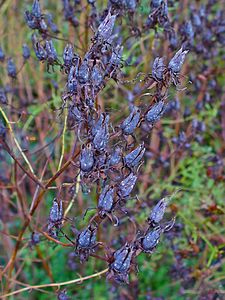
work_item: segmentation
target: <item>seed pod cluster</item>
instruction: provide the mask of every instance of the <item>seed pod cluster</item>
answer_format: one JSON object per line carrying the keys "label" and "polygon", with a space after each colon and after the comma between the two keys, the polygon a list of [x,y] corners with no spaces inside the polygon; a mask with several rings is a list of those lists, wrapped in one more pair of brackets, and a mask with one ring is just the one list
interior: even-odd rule
{"label": "seed pod cluster", "polygon": [[[96,187],[96,201],[92,201],[93,205],[86,210],[95,208],[95,213],[88,220],[86,225],[79,230],[75,230],[76,237],[74,239],[63,233],[63,227],[66,222],[60,197],[54,200],[50,211],[47,226],[47,233],[55,239],[60,239],[59,232],[75,247],[74,255],[82,262],[87,261],[101,245],[106,248],[106,244],[98,241],[98,234],[101,230],[101,223],[107,224],[112,222],[116,226],[120,226],[126,215],[132,220],[129,214],[129,203],[135,195],[141,164],[147,151],[143,136],[136,138],[136,133],[142,129],[142,125],[146,125],[150,130],[162,117],[166,110],[166,102],[168,90],[171,85],[178,86],[180,72],[188,51],[182,46],[166,65],[166,58],[157,57],[153,62],[152,73],[147,75],[144,81],[147,88],[154,86],[155,90],[150,105],[142,105],[141,100],[137,106],[135,97],[143,92],[142,86],[137,92],[132,94],[132,101],[125,118],[113,124],[110,111],[106,113],[99,103],[100,93],[111,79],[121,85],[122,70],[124,62],[122,58],[124,45],[118,35],[117,18],[121,18],[122,12],[130,14],[129,20],[132,33],[136,36],[141,33],[133,17],[137,5],[136,1],[109,1],[108,9],[100,16],[93,20],[96,7],[94,1],[87,2],[91,11],[89,21],[95,31],[89,48],[81,51],[74,45],[69,42],[65,43],[62,55],[58,53],[48,31],[59,32],[53,22],[52,15],[42,14],[39,1],[34,1],[33,8],[25,13],[25,19],[29,27],[33,30],[32,41],[34,51],[38,60],[46,63],[47,69],[57,67],[64,77],[66,81],[65,87],[61,95],[62,99],[62,110],[67,107],[66,126],[65,130],[75,131],[76,141],[74,148],[79,148],[78,154],[74,159],[74,176],[71,180],[71,196],[77,193],[78,178],[80,182],[79,186],[87,195],[88,201],[92,199],[92,189]],[[136,256],[142,252],[151,253],[157,245],[163,233],[171,229],[174,221],[165,224],[161,222],[167,205],[167,201],[162,200],[159,204],[154,207],[148,219],[148,227],[141,237],[136,236],[132,241],[124,243],[121,247],[105,257],[109,267],[108,277],[118,282],[128,282],[129,273],[133,268]],[[158,22],[163,26],[168,35],[173,33],[168,15],[167,5],[166,1],[151,1],[151,15],[145,28],[155,28]],[[64,17],[75,28],[79,23],[74,13],[78,3],[73,5],[71,1],[62,1]],[[26,47],[24,47],[24,59],[28,59],[29,54]],[[75,219],[75,228],[81,226]],[[83,220],[87,220],[86,212]]]}

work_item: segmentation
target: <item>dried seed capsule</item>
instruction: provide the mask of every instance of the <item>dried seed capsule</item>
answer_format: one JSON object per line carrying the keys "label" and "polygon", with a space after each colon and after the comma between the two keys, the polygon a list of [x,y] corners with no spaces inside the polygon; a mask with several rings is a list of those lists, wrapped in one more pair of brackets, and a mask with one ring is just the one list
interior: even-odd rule
{"label": "dried seed capsule", "polygon": [[53,22],[53,18],[51,14],[47,14],[46,17],[47,15],[47,22],[49,26],[50,27],[52,32],[58,34],[60,32],[57,25]]}
{"label": "dried seed capsule", "polygon": [[108,143],[109,135],[108,125],[109,121],[109,115],[105,115],[104,121],[103,122],[101,126],[97,131],[95,135],[93,140],[93,144],[96,150],[97,150],[101,151],[105,149]]}
{"label": "dried seed capsule", "polygon": [[104,216],[105,212],[109,212],[108,213],[112,211],[115,188],[111,186],[111,188],[108,184],[103,190],[100,195],[98,201],[98,208],[101,215]]}
{"label": "dried seed capsule", "polygon": [[39,28],[37,28],[43,32],[47,31],[48,28],[46,23],[44,19],[41,19],[39,22]]}
{"label": "dried seed capsule", "polygon": [[94,125],[93,127],[92,125],[91,132],[92,136],[94,137],[99,130],[103,125],[104,121],[106,117],[106,114],[105,113],[101,113],[98,120],[97,121]]}
{"label": "dried seed capsule", "polygon": [[44,47],[39,43],[37,43],[35,50],[34,48],[36,56],[40,61],[43,61],[47,59],[47,53]]}
{"label": "dried seed capsule", "polygon": [[162,0],[151,0],[150,6],[152,7],[150,8],[157,8],[162,4]]}
{"label": "dried seed capsule", "polygon": [[147,122],[149,122],[153,124],[159,120],[162,116],[165,110],[165,104],[163,100],[160,100],[160,101],[154,104],[149,110],[146,114],[145,118]]}
{"label": "dried seed capsule", "polygon": [[81,122],[83,119],[81,111],[79,110],[77,106],[73,105],[69,107],[67,123],[68,128],[71,128],[72,129],[76,124]]}
{"label": "dried seed capsule", "polygon": [[135,252],[136,250],[134,246],[127,243],[125,245],[113,253],[114,262],[109,265],[109,269],[112,277],[117,281],[120,282],[124,282],[128,283],[128,273],[130,269],[132,260],[133,256],[134,258]]}
{"label": "dried seed capsule", "polygon": [[193,39],[194,35],[194,30],[192,24],[192,23],[190,20],[186,22],[183,28],[183,33],[187,38],[188,39],[191,41]]}
{"label": "dried seed capsule", "polygon": [[2,88],[0,88],[0,103],[5,104],[7,104],[8,100],[7,102],[7,95],[4,89]]}
{"label": "dried seed capsule", "polygon": [[200,28],[201,26],[201,20],[200,16],[196,13],[192,13],[191,18],[192,16],[192,22],[195,27]]}
{"label": "dried seed capsule", "polygon": [[140,161],[142,158],[145,152],[144,143],[143,143],[140,145],[135,149],[124,157],[124,161],[127,166],[129,167],[133,167],[137,166]]}
{"label": "dried seed capsule", "polygon": [[3,50],[0,46],[0,61],[3,62],[5,58],[5,55]]}
{"label": "dried seed capsule", "polygon": [[137,4],[136,0],[125,0],[125,4],[126,10],[127,8],[130,12],[134,12],[136,8]]}
{"label": "dried seed capsule", "polygon": [[117,146],[114,150],[110,157],[109,161],[109,165],[111,166],[115,166],[117,164],[121,161],[122,154],[122,150],[121,148]]}
{"label": "dried seed capsule", "polygon": [[91,75],[91,80],[93,85],[97,87],[102,83],[103,79],[103,75],[99,67],[97,66],[99,65],[95,65],[92,70]]}
{"label": "dried seed capsule", "polygon": [[59,204],[56,198],[55,200],[54,198],[53,203],[53,204],[51,208],[49,217],[49,221],[54,224],[55,223],[60,222],[58,221],[62,221],[63,215],[62,200],[59,201]]}
{"label": "dried seed capsule", "polygon": [[182,46],[181,49],[177,52],[176,53],[172,59],[170,61],[168,67],[168,69],[172,71],[172,73],[177,74],[175,73],[179,73],[184,62],[186,54],[190,51],[186,50],[183,50]]}
{"label": "dried seed capsule", "polygon": [[32,232],[31,237],[30,244],[29,242],[30,246],[34,246],[38,244],[40,241],[40,234],[37,232]]}
{"label": "dried seed capsule", "polygon": [[162,220],[167,206],[168,204],[168,198],[163,198],[154,206],[149,216],[148,220],[149,222],[157,224],[158,223]]}
{"label": "dried seed capsule", "polygon": [[39,59],[37,60],[43,61],[47,59],[47,53],[45,49],[40,43],[37,38],[35,34],[32,35],[32,40],[33,48],[35,52],[36,56]]}
{"label": "dried seed capsule", "polygon": [[40,17],[41,19],[41,9],[40,5],[39,0],[34,0],[32,7],[32,12],[31,10],[32,15],[39,19]]}
{"label": "dried seed capsule", "polygon": [[76,77],[77,78],[78,69],[77,66],[74,66],[72,65],[69,72],[67,83],[67,89],[69,93],[75,94],[77,91],[77,85],[78,85],[77,81]]}
{"label": "dried seed capsule", "polygon": [[64,47],[63,58],[64,64],[67,66],[71,66],[74,56],[74,52],[73,45],[69,44],[67,44],[65,48]]}
{"label": "dried seed capsule", "polygon": [[78,235],[77,242],[77,248],[85,248],[83,249],[91,248],[96,244],[96,240],[97,230],[95,229],[91,229],[90,225],[88,228],[84,230]]}
{"label": "dried seed capsule", "polygon": [[99,26],[97,31],[97,35],[96,36],[101,38],[106,41],[111,37],[112,33],[116,18],[116,15],[111,15],[110,11],[103,21]]}
{"label": "dried seed capsule", "polygon": [[70,299],[67,294],[66,290],[61,290],[63,291],[59,291],[57,295],[57,299],[60,300],[69,300]]}
{"label": "dried seed capsule", "polygon": [[133,134],[133,133],[137,126],[139,122],[141,113],[140,112],[139,108],[135,106],[133,106],[133,108],[130,114],[123,122],[120,126],[124,134],[127,135]]}
{"label": "dried seed capsule", "polygon": [[164,231],[159,227],[156,228],[150,231],[145,235],[141,241],[141,246],[144,252],[152,252],[155,247],[156,247],[159,242],[159,241],[161,234]]}
{"label": "dried seed capsule", "polygon": [[23,58],[26,60],[30,58],[30,51],[29,47],[25,44],[23,44]]}
{"label": "dried seed capsule", "polygon": [[129,195],[133,189],[137,179],[137,176],[135,174],[131,173],[119,184],[118,189],[118,193],[121,198],[125,198],[129,196]]}
{"label": "dried seed capsule", "polygon": [[48,60],[52,62],[55,61],[57,61],[57,53],[52,41],[53,40],[46,40],[45,48],[47,53]]}
{"label": "dried seed capsule", "polygon": [[34,29],[38,29],[39,25],[37,20],[33,15],[33,14],[28,11],[25,11],[24,15],[25,21],[30,28],[34,30]]}
{"label": "dried seed capsule", "polygon": [[119,66],[122,58],[123,48],[122,46],[118,45],[117,45],[115,49],[112,53],[112,56],[111,56],[109,64],[113,66]]}
{"label": "dried seed capsule", "polygon": [[84,144],[82,147],[80,159],[80,169],[84,172],[90,172],[94,165],[94,155],[93,150],[91,144],[87,144],[86,147]]}
{"label": "dried seed capsule", "polygon": [[111,269],[112,267],[115,271],[123,273],[123,272],[127,272],[129,270],[132,257],[133,253],[131,250],[129,245],[127,244],[120,249],[116,251],[115,252],[113,256],[114,256],[115,261],[111,264]]}
{"label": "dried seed capsule", "polygon": [[89,78],[89,70],[88,63],[87,59],[84,59],[79,68],[78,75],[78,81],[82,84],[84,84],[88,82]]}
{"label": "dried seed capsule", "polygon": [[5,126],[2,120],[0,118],[0,144],[2,139],[4,141],[6,137],[6,133],[7,131]]}
{"label": "dried seed capsule", "polygon": [[154,61],[153,63],[152,72],[152,77],[157,81],[161,81],[163,79],[163,75],[166,68],[165,64],[164,66],[163,58],[161,58],[157,57]]}
{"label": "dried seed capsule", "polygon": [[7,62],[7,68],[8,76],[12,78],[16,78],[16,67],[14,63],[12,58],[9,58]]}

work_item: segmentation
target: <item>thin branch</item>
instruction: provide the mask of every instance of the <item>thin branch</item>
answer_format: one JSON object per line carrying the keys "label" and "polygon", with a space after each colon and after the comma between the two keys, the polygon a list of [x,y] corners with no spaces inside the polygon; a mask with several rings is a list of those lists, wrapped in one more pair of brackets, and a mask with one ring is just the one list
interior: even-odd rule
{"label": "thin branch", "polygon": [[68,111],[67,107],[66,109],[65,107],[65,115],[64,124],[62,136],[62,148],[61,155],[58,167],[58,169],[59,171],[62,165],[63,160],[65,152],[65,137],[67,125]]}
{"label": "thin branch", "polygon": [[19,144],[19,143],[16,138],[11,125],[9,120],[5,113],[1,107],[0,105],[0,111],[9,129],[13,139],[20,153],[24,159],[28,166],[32,174],[33,173],[34,175],[34,171],[28,159],[22,150]]}
{"label": "thin branch", "polygon": [[31,286],[23,288],[7,294],[0,296],[0,299],[4,299],[4,297],[8,297],[17,294],[22,293],[22,292],[34,289],[34,290],[37,289],[51,287],[58,287],[66,285],[68,285],[76,283],[81,283],[86,280],[96,277],[98,277],[104,274],[108,271],[108,268],[105,269],[97,273],[84,277],[79,278],[72,280],[63,282],[46,284],[38,285]]}

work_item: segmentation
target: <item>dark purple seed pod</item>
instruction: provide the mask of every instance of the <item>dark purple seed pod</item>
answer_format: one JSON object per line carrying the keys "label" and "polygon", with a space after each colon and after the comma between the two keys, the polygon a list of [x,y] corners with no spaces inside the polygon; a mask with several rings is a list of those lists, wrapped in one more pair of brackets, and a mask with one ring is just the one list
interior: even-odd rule
{"label": "dark purple seed pod", "polygon": [[50,210],[49,221],[54,224],[55,223],[60,222],[58,221],[62,221],[63,215],[63,213],[62,200],[59,201],[59,204],[56,198],[55,200],[54,198],[53,203],[53,204]]}
{"label": "dark purple seed pod", "polygon": [[195,27],[200,28],[201,26],[201,20],[200,16],[196,13],[192,13],[191,18],[192,16],[192,22]]}
{"label": "dark purple seed pod", "polygon": [[23,44],[23,56],[24,60],[28,60],[30,57],[30,50],[28,46],[26,45],[28,44]]}
{"label": "dark purple seed pod", "polygon": [[181,49],[177,52],[176,53],[170,61],[168,67],[168,68],[171,72],[175,74],[180,72],[182,66],[184,62],[186,54],[190,51],[186,50],[183,50],[182,46]]}
{"label": "dark purple seed pod", "polygon": [[99,37],[106,41],[111,37],[112,33],[116,18],[116,15],[111,15],[110,11],[108,14],[99,26],[98,28],[96,37]]}
{"label": "dark purple seed pod", "polygon": [[184,35],[188,38],[186,39],[192,40],[194,36],[194,30],[192,24],[192,23],[190,20],[186,22],[183,29],[184,33]]}
{"label": "dark purple seed pod", "polygon": [[135,0],[125,0],[125,6],[127,10],[128,8],[129,12],[134,12],[136,8],[137,4],[137,1]]}
{"label": "dark purple seed pod", "polygon": [[69,300],[69,298],[67,294],[66,290],[61,290],[63,291],[59,291],[57,295],[57,299],[60,300]]}
{"label": "dark purple seed pod", "polygon": [[78,81],[82,84],[84,84],[88,82],[89,78],[89,70],[88,63],[87,59],[84,59],[79,68],[78,75]]}
{"label": "dark purple seed pod", "polygon": [[90,172],[92,169],[94,165],[94,153],[91,145],[90,143],[86,145],[83,145],[82,147],[80,159],[80,169],[84,172]]}
{"label": "dark purple seed pod", "polygon": [[38,29],[39,24],[38,24],[37,20],[33,15],[33,14],[28,11],[25,11],[24,16],[25,21],[29,28],[34,29],[32,30],[37,29]]}
{"label": "dark purple seed pod", "polygon": [[106,117],[103,125],[98,130],[95,135],[93,140],[93,144],[95,149],[101,151],[105,149],[108,143],[109,137],[109,131],[108,127],[109,119],[109,115],[106,115]]}
{"label": "dark purple seed pod", "polygon": [[3,139],[3,141],[6,137],[7,130],[5,125],[1,119],[0,120],[0,140]]}
{"label": "dark purple seed pod", "polygon": [[3,50],[1,46],[0,49],[0,62],[3,62],[5,58],[5,55]]}
{"label": "dark purple seed pod", "polygon": [[145,23],[145,27],[148,28],[154,28],[157,23],[157,18],[152,14],[150,14],[147,19]]}
{"label": "dark purple seed pod", "polygon": [[151,0],[150,5],[150,7],[155,9],[159,7],[160,7],[161,3],[162,5],[163,0]]}
{"label": "dark purple seed pod", "polygon": [[128,135],[133,134],[134,131],[137,127],[140,120],[141,113],[138,107],[135,106],[134,105],[130,114],[123,122],[120,126],[120,127],[125,135]]}
{"label": "dark purple seed pod", "polygon": [[121,198],[125,198],[128,197],[133,189],[137,179],[137,176],[131,172],[123,181],[122,180],[118,187],[118,194]]}
{"label": "dark purple seed pod", "polygon": [[187,105],[184,110],[183,117],[186,118],[190,116],[191,115],[191,111],[189,107]]}
{"label": "dark purple seed pod", "polygon": [[79,21],[77,17],[76,16],[72,16],[69,21],[71,22],[71,23],[74,27],[78,27],[79,25]]}
{"label": "dark purple seed pod", "polygon": [[43,61],[47,59],[47,53],[45,49],[40,43],[38,40],[36,35],[34,34],[32,34],[32,42],[33,48],[35,52],[35,54],[38,59],[38,60]]}
{"label": "dark purple seed pod", "polygon": [[103,75],[99,67],[97,66],[99,65],[95,65],[92,70],[91,75],[91,81],[93,85],[97,87],[102,83],[103,79]]}
{"label": "dark purple seed pod", "polygon": [[74,54],[74,49],[72,44],[67,44],[65,48],[64,47],[63,58],[64,64],[67,66],[71,66],[72,62],[73,62]]}
{"label": "dark purple seed pod", "polygon": [[67,83],[67,89],[69,93],[74,94],[77,92],[77,85],[78,87],[77,78],[78,70],[77,66],[74,66],[72,65],[69,72]]}
{"label": "dark purple seed pod", "polygon": [[124,161],[126,165],[127,166],[133,168],[131,167],[136,167],[139,163],[143,157],[145,150],[144,143],[143,143],[140,145],[135,149],[128,154],[124,157]]}
{"label": "dark purple seed pod", "polygon": [[47,59],[47,53],[44,47],[38,42],[36,46],[36,48],[34,48],[35,53],[37,58],[41,61],[43,61]]}
{"label": "dark purple seed pod", "polygon": [[122,157],[122,149],[118,146],[117,146],[112,153],[109,159],[109,164],[110,166],[114,166],[120,162]]}
{"label": "dark purple seed pod", "polygon": [[46,17],[47,17],[47,21],[48,25],[53,33],[57,34],[61,31],[57,28],[59,27],[53,22],[53,18],[51,14],[47,14]]}
{"label": "dark purple seed pod", "polygon": [[100,195],[98,201],[98,207],[100,214],[104,216],[104,214],[105,212],[110,213],[112,211],[113,203],[115,188],[112,186],[107,185],[103,190]]}
{"label": "dark purple seed pod", "polygon": [[7,102],[7,95],[4,89],[2,88],[0,88],[0,103],[3,104],[7,104],[8,100]]}
{"label": "dark purple seed pod", "polygon": [[41,9],[40,5],[39,0],[34,0],[32,7],[32,12],[31,10],[32,15],[36,17],[37,19],[41,18]]}
{"label": "dark purple seed pod", "polygon": [[38,29],[43,32],[46,32],[48,29],[47,25],[44,19],[41,19],[39,22],[39,28]]}
{"label": "dark purple seed pod", "polygon": [[198,131],[201,132],[205,132],[206,130],[206,126],[204,122],[198,122]]}
{"label": "dark purple seed pod", "polygon": [[111,265],[111,269],[112,268],[116,271],[121,273],[126,272],[129,270],[131,262],[132,256],[133,253],[130,250],[128,245],[126,245],[120,249],[116,251],[115,250],[114,256],[113,254],[115,260],[114,261]]}
{"label": "dark purple seed pod", "polygon": [[12,58],[9,58],[7,62],[7,68],[8,76],[15,79],[16,77],[16,67],[14,63]]}
{"label": "dark purple seed pod", "polygon": [[166,66],[164,65],[163,58],[161,58],[157,57],[154,61],[153,63],[152,72],[152,77],[157,81],[161,81],[163,78],[164,71],[166,70]]}
{"label": "dark purple seed pod", "polygon": [[31,241],[30,242],[31,246],[37,245],[40,241],[40,234],[37,232],[32,232],[31,237]]}
{"label": "dark purple seed pod", "polygon": [[147,233],[145,235],[141,240],[141,247],[143,250],[143,251],[148,253],[149,252],[151,253],[158,244],[160,239],[160,237],[163,231],[161,227],[157,227]]}
{"label": "dark purple seed pod", "polygon": [[113,256],[114,260],[109,266],[109,270],[112,274],[113,279],[118,282],[124,282],[129,283],[128,277],[128,273],[130,269],[131,265],[132,259],[135,255],[136,249],[134,245],[126,243],[126,244],[116,251],[114,252]]}
{"label": "dark purple seed pod", "polygon": [[169,40],[170,46],[172,49],[173,50],[177,49],[178,45],[178,40],[177,35],[174,31],[170,31],[169,34]]}
{"label": "dark purple seed pod", "polygon": [[[74,125],[74,123],[80,123],[83,119],[82,113],[81,112],[78,108],[77,106],[73,105],[69,107],[68,116],[68,124],[72,125],[72,124]],[[68,126],[70,128],[74,126],[69,126]]]}
{"label": "dark purple seed pod", "polygon": [[195,130],[197,130],[198,126],[199,123],[197,119],[193,119],[192,122],[192,128]]}
{"label": "dark purple seed pod", "polygon": [[187,139],[186,135],[184,131],[181,131],[179,134],[179,135],[178,139],[180,144],[184,144],[187,140]]}
{"label": "dark purple seed pod", "polygon": [[157,224],[162,220],[167,206],[168,204],[168,198],[163,198],[154,206],[149,216],[148,220],[150,223]]}
{"label": "dark purple seed pod", "polygon": [[160,101],[154,104],[148,111],[145,116],[145,120],[153,124],[159,120],[162,116],[165,110],[165,105],[164,100],[160,100]]}
{"label": "dark purple seed pod", "polygon": [[47,53],[47,57],[49,61],[54,62],[52,61],[57,61],[58,57],[57,58],[57,53],[52,41],[53,40],[46,40],[45,47]]}
{"label": "dark purple seed pod", "polygon": [[122,58],[123,48],[122,46],[118,45],[117,45],[115,49],[112,53],[112,55],[110,59],[109,65],[114,66],[114,67],[119,66]]}
{"label": "dark purple seed pod", "polygon": [[86,249],[91,248],[96,244],[96,240],[97,232],[96,228],[92,229],[91,226],[88,226],[88,228],[84,230],[78,235],[77,242],[77,248],[81,248]]}
{"label": "dark purple seed pod", "polygon": [[105,121],[106,115],[105,113],[101,113],[97,121],[94,125],[93,127],[92,125],[91,132],[92,136],[94,137],[101,127],[103,127],[103,125]]}

